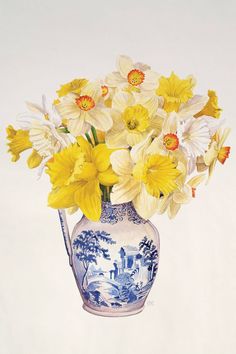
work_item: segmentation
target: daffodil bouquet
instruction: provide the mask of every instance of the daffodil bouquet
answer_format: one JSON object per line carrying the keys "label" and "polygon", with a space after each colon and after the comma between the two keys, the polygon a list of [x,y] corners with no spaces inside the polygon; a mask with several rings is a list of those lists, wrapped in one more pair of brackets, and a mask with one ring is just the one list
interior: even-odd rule
{"label": "daffodil bouquet", "polygon": [[218,99],[215,91],[209,90],[207,94],[199,95],[194,93],[196,81],[191,75],[181,80],[173,71],[168,78],[158,74],[147,65],[140,63],[135,64],[128,56],[119,56],[117,62],[117,71],[111,73],[103,80],[93,81],[83,78],[76,79],[61,86],[57,93],[58,97],[54,101],[51,109],[47,109],[44,96],[42,105],[27,103],[28,112],[20,115],[18,121],[19,129],[8,126],[7,130],[9,151],[12,155],[12,161],[17,161],[24,150],[31,150],[27,163],[29,168],[39,167],[40,174],[44,171],[49,175],[52,187],[48,197],[48,205],[57,209],[66,209],[70,212],[75,212],[79,207],[88,219],[95,221],[100,219],[102,201],[109,201],[113,204],[131,202],[139,215],[145,219],[150,218],[155,212],[162,213],[167,212],[170,218],[176,215],[182,204],[188,203],[195,195],[197,186],[211,175],[218,160],[222,165],[229,156],[230,147],[224,145],[230,130],[222,127],[221,110],[218,106]]}

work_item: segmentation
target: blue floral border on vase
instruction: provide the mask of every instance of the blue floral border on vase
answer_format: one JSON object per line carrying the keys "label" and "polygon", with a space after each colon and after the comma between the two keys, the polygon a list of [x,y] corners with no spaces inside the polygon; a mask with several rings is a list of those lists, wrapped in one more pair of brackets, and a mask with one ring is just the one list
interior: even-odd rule
{"label": "blue floral border on vase", "polygon": [[109,202],[103,202],[102,205],[102,212],[100,220],[103,223],[108,223],[113,225],[123,220],[126,214],[128,216],[128,220],[133,223],[136,224],[146,223],[147,221],[139,216],[133,206],[131,202],[122,204],[113,205]]}

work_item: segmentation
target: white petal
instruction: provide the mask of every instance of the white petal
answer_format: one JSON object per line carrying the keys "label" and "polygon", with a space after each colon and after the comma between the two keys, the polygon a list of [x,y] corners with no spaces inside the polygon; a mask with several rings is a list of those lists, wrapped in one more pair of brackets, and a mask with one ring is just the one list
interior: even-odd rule
{"label": "white petal", "polygon": [[103,109],[95,108],[88,112],[88,113],[86,116],[86,121],[97,129],[103,131],[108,131],[112,126],[113,122],[109,112],[107,109]]}
{"label": "white petal", "polygon": [[140,143],[145,137],[147,133],[133,132],[128,132],[126,137],[128,145],[132,147],[135,145]]}
{"label": "white petal", "polygon": [[44,107],[41,107],[40,105],[29,102],[25,101],[27,102],[25,102],[27,107],[30,111],[38,113],[45,114],[47,113]]}
{"label": "white petal", "polygon": [[164,148],[163,143],[163,137],[162,135],[160,136],[155,138],[146,149],[146,154],[158,154],[167,155],[168,153],[166,149]]}
{"label": "white petal", "polygon": [[178,118],[178,114],[175,112],[171,112],[164,121],[162,129],[163,133],[163,134],[174,133],[176,134],[177,128]]}
{"label": "white petal", "polygon": [[81,114],[81,110],[79,108],[74,102],[70,102],[62,101],[60,104],[56,105],[55,109],[62,118],[69,119],[75,119],[79,118]]}
{"label": "white petal", "polygon": [[208,116],[201,116],[201,119],[205,121],[209,129],[210,135],[211,136],[213,136],[220,127],[224,124],[225,120],[226,119],[220,118],[222,119],[218,119]]}
{"label": "white petal", "polygon": [[121,112],[123,112],[126,108],[128,106],[132,106],[130,105],[134,104],[135,100],[133,95],[129,93],[122,92],[118,92],[113,96],[112,108]]}
{"label": "white petal", "polygon": [[193,116],[197,113],[201,111],[208,101],[208,97],[206,96],[202,96],[196,95],[192,98],[186,103],[182,105],[178,113],[180,118],[181,119],[183,120],[189,117]]}
{"label": "white petal", "polygon": [[134,64],[134,68],[137,69],[141,70],[142,71],[146,71],[151,69],[152,68],[148,65],[140,62],[138,62]]}
{"label": "white petal", "polygon": [[112,128],[112,129],[107,132],[105,137],[106,143],[109,148],[126,148],[128,147],[127,138],[127,131],[128,130],[124,129],[120,131],[117,130]]}
{"label": "white petal", "polygon": [[127,78],[128,73],[134,68],[134,65],[132,61],[128,56],[122,55],[118,57],[117,64],[117,69],[124,78]]}
{"label": "white petal", "polygon": [[86,123],[83,119],[79,118],[81,119],[76,119],[68,120],[68,121],[67,125],[68,129],[73,136],[77,137],[79,135],[83,134],[90,129],[90,125]]}
{"label": "white petal", "polygon": [[106,84],[110,87],[116,87],[127,82],[127,80],[122,77],[119,72],[115,72],[108,74],[105,79]]}
{"label": "white petal", "polygon": [[158,83],[160,75],[153,71],[149,70],[147,71],[145,71],[145,79],[143,83],[142,84],[142,89],[147,91],[154,90],[158,87]]}
{"label": "white petal", "polygon": [[186,183],[189,185],[193,188],[195,188],[201,183],[205,180],[206,176],[205,174],[200,174],[198,175],[193,177]]}
{"label": "white petal", "polygon": [[141,217],[145,219],[149,219],[157,210],[158,206],[158,199],[150,195],[146,190],[146,188],[144,184],[142,184],[140,193],[139,193],[133,201],[133,204],[137,212]]}
{"label": "white petal", "polygon": [[112,153],[110,157],[110,161],[113,169],[115,173],[121,176],[124,175],[130,175],[132,174],[133,164],[132,160],[130,156],[130,151],[125,149],[121,149],[123,150],[119,150]]}
{"label": "white petal", "polygon": [[217,158],[218,152],[218,147],[216,142],[214,141],[213,141],[210,146],[209,150],[203,155],[204,161],[207,166],[210,166],[213,161]]}
{"label": "white petal", "polygon": [[151,117],[157,114],[158,104],[158,97],[155,95],[150,96],[152,97],[145,95],[136,95],[136,97],[137,103],[141,104],[143,106],[148,110],[149,114],[150,118]]}
{"label": "white petal", "polygon": [[168,197],[163,197],[158,199],[158,206],[157,210],[158,214],[163,214],[167,209],[170,203],[172,196],[166,196]]}
{"label": "white petal", "polygon": [[172,200],[171,199],[168,209],[168,215],[170,219],[174,218],[180,209],[181,205],[181,204],[176,203]]}
{"label": "white petal", "polygon": [[153,129],[154,130],[153,135],[155,136],[159,136],[162,131],[163,121],[164,121],[163,118],[157,116],[150,118],[150,129]]}
{"label": "white petal", "polygon": [[101,86],[99,82],[97,81],[95,82],[89,82],[86,86],[82,88],[81,92],[81,96],[87,95],[93,98],[95,102],[96,103],[101,96]]}
{"label": "white petal", "polygon": [[130,154],[133,161],[136,163],[139,161],[144,160],[147,148],[148,148],[151,142],[152,132],[152,130],[146,137],[144,140],[132,147]]}
{"label": "white petal", "polygon": [[190,186],[186,184],[179,190],[174,191],[173,196],[173,201],[176,203],[185,204],[183,203],[188,203],[192,198],[192,190]]}
{"label": "white petal", "polygon": [[181,144],[187,151],[189,155],[197,157],[198,156],[202,155],[207,149],[210,142],[210,136],[208,127],[205,121],[200,118],[196,119],[192,118],[188,120],[181,126],[182,128],[182,140]]}
{"label": "white petal", "polygon": [[112,187],[112,192],[110,196],[112,204],[119,204],[128,202],[133,200],[139,192],[140,190],[140,183],[130,176],[122,176],[124,177],[120,177],[120,182],[116,184]]}

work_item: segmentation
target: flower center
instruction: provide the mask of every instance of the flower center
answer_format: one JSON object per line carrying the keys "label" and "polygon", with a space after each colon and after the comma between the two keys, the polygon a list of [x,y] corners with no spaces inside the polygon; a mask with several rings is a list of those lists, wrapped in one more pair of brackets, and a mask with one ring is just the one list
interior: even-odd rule
{"label": "flower center", "polygon": [[106,85],[102,85],[101,87],[102,91],[102,97],[105,97],[108,93],[108,87]]}
{"label": "flower center", "polygon": [[95,102],[93,98],[87,95],[83,95],[85,96],[81,96],[77,98],[76,99],[75,101],[79,108],[84,111],[88,111],[95,107]]}
{"label": "flower center", "polygon": [[169,150],[173,151],[177,149],[179,145],[179,140],[177,136],[177,135],[170,133],[168,134],[166,134],[163,139],[163,143],[167,150]]}
{"label": "flower center", "polygon": [[141,105],[137,104],[139,105],[130,106],[126,108],[123,114],[123,120],[128,130],[131,131],[144,132],[149,126],[149,114],[147,109]]}
{"label": "flower center", "polygon": [[134,69],[130,71],[127,76],[127,79],[130,84],[134,86],[138,86],[138,85],[142,84],[145,78],[145,74],[141,71],[137,69]]}

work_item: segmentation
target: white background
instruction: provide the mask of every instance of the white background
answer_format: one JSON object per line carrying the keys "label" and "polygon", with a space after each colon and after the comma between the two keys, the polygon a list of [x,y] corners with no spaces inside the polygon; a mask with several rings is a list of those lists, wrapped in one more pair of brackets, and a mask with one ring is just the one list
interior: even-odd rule
{"label": "white background", "polygon": [[[1,50],[0,80],[1,92],[0,114],[1,118],[1,154],[0,177],[1,182],[0,265],[0,354],[7,354],[124,354],[128,353],[193,354],[236,354],[236,296],[235,159],[236,54],[235,37],[236,1],[184,0],[172,1],[130,0],[108,1],[1,0],[0,36]],[[224,109],[223,116],[233,129],[227,145],[235,146],[224,166],[218,165],[210,184],[199,188],[196,200],[183,208],[175,220],[171,221],[165,216],[155,216],[152,220],[159,229],[161,236],[161,257],[158,277],[143,313],[133,317],[112,319],[93,316],[82,310],[80,297],[65,252],[56,212],[46,207],[49,184],[47,177],[37,182],[35,171],[28,170],[25,165],[25,155],[17,164],[12,164],[6,152],[5,137],[5,126],[14,122],[17,113],[25,111],[24,100],[39,102],[43,92],[52,100],[59,85],[77,77],[99,78],[113,71],[117,54],[126,54],[138,61],[150,64],[158,72],[168,76],[172,69],[181,77],[194,73],[198,81],[197,92],[204,94],[208,88],[217,90],[220,104]]]}

